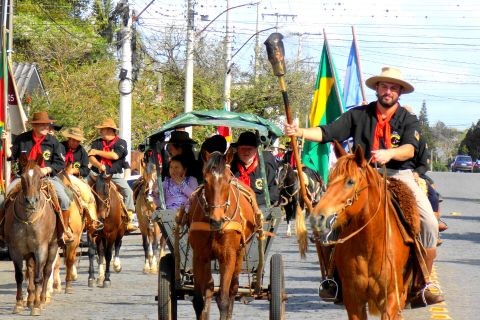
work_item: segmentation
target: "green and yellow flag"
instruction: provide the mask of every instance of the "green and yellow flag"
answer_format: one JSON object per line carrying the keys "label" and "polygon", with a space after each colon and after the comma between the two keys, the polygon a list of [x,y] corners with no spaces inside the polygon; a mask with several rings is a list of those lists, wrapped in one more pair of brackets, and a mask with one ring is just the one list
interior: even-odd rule
{"label": "green and yellow flag", "polygon": [[[328,45],[325,39],[316,82],[314,96],[311,107],[309,117],[309,123],[308,127],[316,127],[320,125],[328,124],[336,119],[345,111],[342,103],[343,99],[337,80],[336,71],[332,60],[329,54]],[[325,144],[309,141],[305,141],[302,156],[302,162],[310,168],[318,172],[325,182],[327,182],[329,167],[330,144]]]}

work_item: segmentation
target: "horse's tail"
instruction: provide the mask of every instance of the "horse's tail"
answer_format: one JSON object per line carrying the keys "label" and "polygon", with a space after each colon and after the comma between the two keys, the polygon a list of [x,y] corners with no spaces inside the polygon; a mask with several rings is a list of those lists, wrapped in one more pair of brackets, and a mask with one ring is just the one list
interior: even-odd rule
{"label": "horse's tail", "polygon": [[299,249],[300,255],[302,259],[306,259],[306,253],[308,249],[307,229],[305,221],[305,212],[301,207],[299,203],[296,207],[296,220],[295,218],[296,226],[296,232]]}

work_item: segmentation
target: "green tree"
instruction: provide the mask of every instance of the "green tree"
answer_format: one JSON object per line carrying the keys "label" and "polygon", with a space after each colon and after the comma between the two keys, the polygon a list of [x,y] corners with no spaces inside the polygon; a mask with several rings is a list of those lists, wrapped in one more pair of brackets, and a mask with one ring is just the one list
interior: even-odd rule
{"label": "green tree", "polygon": [[480,120],[474,125],[473,125],[468,129],[464,138],[461,142],[459,148],[459,153],[466,154],[470,155],[473,159],[480,159]]}
{"label": "green tree", "polygon": [[423,138],[427,144],[429,149],[431,150],[435,148],[435,142],[432,137],[431,129],[429,124],[427,110],[427,105],[425,100],[424,100],[418,117],[419,119],[420,129],[420,133]]}

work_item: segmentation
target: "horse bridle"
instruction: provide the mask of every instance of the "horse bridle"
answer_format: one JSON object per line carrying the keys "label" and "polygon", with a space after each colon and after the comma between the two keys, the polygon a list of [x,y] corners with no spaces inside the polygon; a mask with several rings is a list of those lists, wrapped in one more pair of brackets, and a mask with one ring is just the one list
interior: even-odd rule
{"label": "horse bridle", "polygon": [[[334,231],[332,227],[336,221],[338,214],[346,210],[350,206],[358,199],[361,192],[369,187],[368,182],[364,187],[355,189],[353,195],[349,198],[347,198],[342,208],[337,212],[327,221],[328,225],[327,225],[331,230],[325,237],[324,244],[332,244],[343,243],[356,235],[364,229],[373,219],[379,211],[381,204],[381,200],[375,212],[365,224],[354,232],[343,238],[335,240],[328,240],[332,235]],[[360,177],[365,178],[364,173]],[[344,179],[342,177],[337,180]]]}
{"label": "horse bridle", "polygon": [[[107,185],[108,194],[107,195],[105,199],[102,199],[102,198],[99,193],[95,190],[95,185],[94,185],[90,187],[91,191],[96,195],[98,200],[104,204],[106,208],[106,211],[109,212],[110,210],[110,185]],[[106,216],[108,216],[107,214]]]}

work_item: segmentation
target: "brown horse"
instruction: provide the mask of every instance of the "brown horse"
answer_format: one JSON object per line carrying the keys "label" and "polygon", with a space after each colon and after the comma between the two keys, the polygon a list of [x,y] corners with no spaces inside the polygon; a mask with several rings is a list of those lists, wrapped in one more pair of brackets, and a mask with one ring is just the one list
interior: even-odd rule
{"label": "brown horse", "polygon": [[[97,280],[97,285],[105,288],[111,286],[110,273],[110,266],[114,249],[115,253],[113,265],[115,272],[120,272],[122,268],[119,255],[120,249],[125,231],[126,216],[123,215],[124,210],[121,196],[111,181],[111,175],[105,175],[99,174],[91,190],[95,196],[97,207],[97,213],[99,217],[104,217],[104,225],[103,229],[99,231],[97,235],[93,237],[89,236],[89,273],[88,286],[92,288],[95,278],[94,271],[95,250],[98,254],[99,274]],[[102,266],[105,262],[105,268]]]}
{"label": "brown horse", "polygon": [[233,150],[229,150],[226,155],[216,152],[212,153],[203,171],[204,185],[191,195],[191,202],[187,216],[190,227],[189,234],[189,242],[193,252],[194,295],[193,303],[197,319],[207,319],[209,315],[210,302],[214,292],[214,285],[211,267],[211,260],[217,259],[219,263],[220,277],[220,287],[216,299],[220,312],[220,319],[231,319],[235,297],[238,290],[239,280],[244,254],[245,246],[255,231],[256,223],[254,210],[251,202],[256,198],[250,188],[241,184],[231,173],[229,164],[233,156]]}
{"label": "brown horse", "polygon": [[22,292],[23,274],[22,269],[24,260],[26,260],[28,279],[29,279],[27,305],[31,310],[31,315],[40,315],[40,311],[46,301],[47,283],[52,271],[52,267],[58,248],[56,234],[56,216],[51,202],[52,196],[45,194],[48,188],[47,181],[42,179],[39,165],[43,160],[42,156],[37,157],[37,161],[27,160],[26,155],[22,154],[20,164],[23,170],[21,177],[21,189],[12,200],[7,199],[6,206],[5,222],[6,240],[11,258],[14,264],[16,282],[17,286],[16,303],[13,313],[20,313],[23,309],[23,299]]}
{"label": "brown horse", "polygon": [[412,240],[403,237],[400,224],[396,217],[396,212],[386,185],[386,180],[365,160],[362,148],[358,147],[355,153],[347,155],[337,142],[334,147],[340,157],[331,172],[326,192],[311,213],[310,219],[312,227],[326,241],[333,230],[338,230],[339,236],[333,254],[335,264],[342,284],[344,304],[351,320],[367,319],[367,304],[369,313],[381,315],[381,319],[401,319],[401,311],[404,307],[412,277],[412,265],[409,261],[410,248],[407,242]]}
{"label": "brown horse", "polygon": [[[77,259],[77,248],[79,247],[81,235],[85,226],[84,222],[82,205],[79,196],[75,193],[75,189],[69,175],[64,170],[57,175],[65,186],[67,188],[72,191],[73,198],[69,210],[70,214],[68,220],[64,222],[70,227],[73,237],[73,241],[67,244],[64,250],[64,262],[66,266],[65,289],[65,293],[73,293],[73,288],[72,284],[77,278],[77,272],[75,263]],[[54,270],[55,275],[54,288],[57,292],[61,291],[61,284],[56,276],[59,271],[59,267],[55,267]]]}
{"label": "brown horse", "polygon": [[141,172],[143,173],[139,185],[137,186],[138,190],[135,200],[135,211],[137,215],[139,226],[142,236],[142,242],[145,256],[145,260],[143,270],[144,273],[158,273],[158,258],[163,256],[166,240],[162,235],[159,226],[152,219],[152,214],[155,210],[155,206],[152,199],[151,194],[154,184],[157,183],[157,173],[155,163],[149,161],[146,165],[142,160],[141,165],[142,168]]}
{"label": "brown horse", "polygon": [[143,152],[136,150],[132,150],[130,158],[131,156],[130,166],[132,174],[136,174],[143,175],[144,165],[143,167],[144,152]]}

